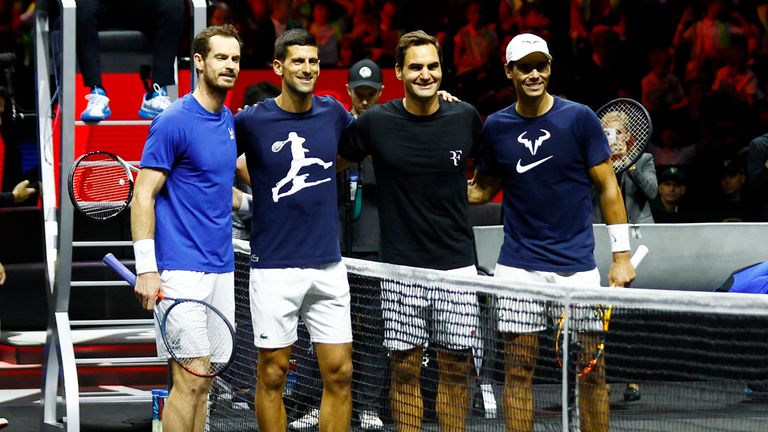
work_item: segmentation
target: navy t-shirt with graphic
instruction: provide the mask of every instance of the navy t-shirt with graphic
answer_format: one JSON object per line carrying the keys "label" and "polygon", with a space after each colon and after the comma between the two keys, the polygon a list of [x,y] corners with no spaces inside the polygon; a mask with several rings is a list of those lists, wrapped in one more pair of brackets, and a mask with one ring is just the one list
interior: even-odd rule
{"label": "navy t-shirt with graphic", "polygon": [[253,192],[253,212],[251,238],[251,267],[259,268],[311,267],[340,261],[336,179],[336,156],[341,135],[355,120],[334,98],[313,96],[312,109],[303,113],[292,113],[282,110],[272,98],[246,109],[235,115],[235,128],[239,153],[245,153]]}
{"label": "navy t-shirt with graphic", "polygon": [[591,181],[588,174],[589,169],[611,157],[609,146],[597,116],[585,105],[555,97],[553,106],[547,113],[535,118],[520,117],[513,105],[489,116],[483,128],[484,154],[478,169],[483,174],[501,178],[503,187],[504,241],[498,262],[504,265],[536,271],[571,272],[592,270],[596,266],[593,253],[594,245],[591,210]]}
{"label": "navy t-shirt with graphic", "polygon": [[221,112],[211,113],[201,106],[191,93],[176,101],[152,122],[141,160],[141,167],[161,170],[167,173],[165,184],[155,198],[155,232],[157,264],[159,270],[182,270],[218,273],[235,271],[231,236],[232,223],[231,216],[232,197],[231,186],[233,182],[236,159],[236,150],[233,115],[226,106]]}

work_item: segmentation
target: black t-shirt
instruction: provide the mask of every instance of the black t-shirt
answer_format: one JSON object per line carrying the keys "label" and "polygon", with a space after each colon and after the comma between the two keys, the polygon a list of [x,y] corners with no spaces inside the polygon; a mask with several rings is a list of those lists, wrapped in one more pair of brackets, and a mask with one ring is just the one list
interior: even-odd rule
{"label": "black t-shirt", "polygon": [[743,191],[744,197],[738,201],[732,201],[721,195],[716,198],[711,204],[707,212],[707,220],[713,222],[754,222],[759,220],[756,210],[756,205],[749,199],[747,191]]}
{"label": "black t-shirt", "polygon": [[358,161],[371,154],[378,187],[377,191],[381,229],[381,258],[382,262],[443,270],[465,267],[474,264],[472,230],[468,218],[467,183],[467,159],[479,149],[481,122],[478,112],[470,104],[441,102],[438,111],[429,116],[415,116],[405,110],[402,99],[398,99],[373,107],[360,116],[343,141],[339,152],[347,160]]}
{"label": "black t-shirt", "polygon": [[677,208],[675,212],[670,212],[666,210],[661,202],[660,198],[657,194],[657,197],[650,201],[654,223],[660,224],[669,223],[691,223],[700,222],[700,218],[689,208],[685,202],[678,204]]}

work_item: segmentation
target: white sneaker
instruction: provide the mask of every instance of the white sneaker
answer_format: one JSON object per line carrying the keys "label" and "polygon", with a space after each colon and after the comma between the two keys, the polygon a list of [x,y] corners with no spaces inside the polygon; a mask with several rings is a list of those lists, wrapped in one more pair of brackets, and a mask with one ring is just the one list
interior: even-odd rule
{"label": "white sneaker", "polygon": [[360,421],[360,425],[362,429],[369,430],[376,430],[383,429],[383,422],[375,411],[366,410],[361,412],[359,417]]}
{"label": "white sneaker", "polygon": [[81,114],[81,120],[85,122],[99,122],[105,120],[111,116],[111,111],[109,107],[109,102],[110,100],[103,89],[99,87],[95,87],[90,93],[85,96],[88,101],[87,107]]}
{"label": "white sneaker", "polygon": [[289,429],[295,430],[299,430],[308,429],[317,426],[319,423],[319,408],[312,408],[302,417],[292,422],[288,425]]}
{"label": "white sneaker", "polygon": [[144,95],[139,114],[140,118],[152,119],[154,118],[170,106],[171,102],[167,95],[166,89],[155,83],[153,86],[154,91],[151,98],[147,99],[147,95]]}

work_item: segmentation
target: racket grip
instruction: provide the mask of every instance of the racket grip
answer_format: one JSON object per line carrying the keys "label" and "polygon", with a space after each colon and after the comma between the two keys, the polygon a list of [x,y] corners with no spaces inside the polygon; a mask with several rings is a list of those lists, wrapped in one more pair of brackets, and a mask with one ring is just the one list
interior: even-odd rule
{"label": "racket grip", "polygon": [[646,245],[639,245],[630,260],[633,268],[637,268],[642,261],[648,253],[650,251]]}
{"label": "racket grip", "polygon": [[132,286],[135,286],[136,282],[136,276],[125,266],[111,253],[109,253],[104,256],[103,261],[106,265],[113,269],[122,278]]}

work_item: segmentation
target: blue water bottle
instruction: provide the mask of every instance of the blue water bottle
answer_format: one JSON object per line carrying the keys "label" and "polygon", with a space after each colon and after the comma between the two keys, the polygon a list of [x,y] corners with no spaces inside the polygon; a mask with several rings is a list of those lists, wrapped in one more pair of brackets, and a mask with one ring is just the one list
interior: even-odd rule
{"label": "blue water bottle", "polygon": [[154,389],[151,391],[152,397],[152,432],[163,432],[162,419],[163,411],[166,400],[168,396],[168,391],[163,389]]}
{"label": "blue water bottle", "polygon": [[296,359],[291,359],[289,364],[289,368],[287,373],[285,386],[284,389],[284,397],[290,397],[297,383],[298,379],[298,375],[295,370],[296,368]]}

